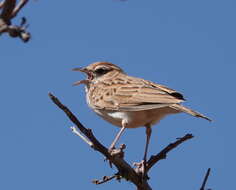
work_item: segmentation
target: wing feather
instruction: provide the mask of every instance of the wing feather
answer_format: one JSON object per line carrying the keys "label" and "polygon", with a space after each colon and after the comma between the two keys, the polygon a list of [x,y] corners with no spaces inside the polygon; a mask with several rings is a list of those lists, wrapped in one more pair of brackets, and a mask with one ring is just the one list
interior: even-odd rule
{"label": "wing feather", "polygon": [[100,95],[101,96],[92,98],[94,106],[98,109],[116,110],[125,111],[138,111],[150,109],[154,109],[169,106],[173,104],[180,103],[184,101],[183,95],[174,90],[164,86],[148,81],[138,78],[128,76],[122,73],[116,77],[116,80],[103,82],[102,88],[95,88],[97,92],[92,94]]}

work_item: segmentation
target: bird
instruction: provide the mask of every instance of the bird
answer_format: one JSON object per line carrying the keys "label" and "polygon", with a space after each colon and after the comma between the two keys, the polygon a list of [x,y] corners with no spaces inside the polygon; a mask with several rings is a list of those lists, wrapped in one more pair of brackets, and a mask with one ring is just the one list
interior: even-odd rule
{"label": "bird", "polygon": [[181,113],[183,112],[193,116],[205,119],[209,121],[212,120],[202,114],[184,106],[182,104],[185,100],[181,93],[165,86],[140,78],[130,76],[123,71],[123,69],[116,65],[109,62],[95,62],[86,67],[74,68],[73,71],[79,71],[84,73],[88,76],[86,79],[75,82],[74,85],[85,84],[86,99],[88,106],[97,114],[105,120],[114,125],[120,127],[120,130],[111,144],[109,148],[110,151],[115,148],[117,142],[126,128],[131,128],[146,127],[146,141],[143,160],[145,170],[148,148],[152,131],[152,126],[157,123],[167,115]]}

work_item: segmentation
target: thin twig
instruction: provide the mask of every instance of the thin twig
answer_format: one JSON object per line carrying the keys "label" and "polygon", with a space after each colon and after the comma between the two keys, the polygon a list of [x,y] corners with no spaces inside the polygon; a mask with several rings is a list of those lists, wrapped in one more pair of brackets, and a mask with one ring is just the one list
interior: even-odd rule
{"label": "thin twig", "polygon": [[149,170],[159,161],[166,158],[168,152],[169,152],[173,149],[177,147],[177,146],[190,139],[194,137],[192,134],[187,134],[183,137],[182,138],[178,138],[178,140],[173,143],[171,143],[160,152],[158,154],[154,155],[151,156],[147,163],[147,171]]}
{"label": "thin twig", "polygon": [[68,117],[76,126],[85,136],[87,136],[90,141],[93,142],[94,146],[93,148],[96,150],[98,149],[107,157],[111,156],[110,155],[108,152],[108,149],[99,142],[94,136],[91,130],[90,130],[83,126],[83,125],[71,111],[64,105],[59,101],[59,99],[50,93],[49,92],[49,96],[54,103],[61,109],[65,112]]}
{"label": "thin twig", "polygon": [[28,1],[29,0],[20,0],[20,1],[14,9],[11,15],[11,18],[15,18],[13,17],[17,16],[18,12],[25,6]]}
{"label": "thin twig", "polygon": [[112,176],[104,176],[102,180],[98,180],[96,179],[92,181],[93,183],[97,185],[105,183],[117,177],[117,174],[116,174]]}
{"label": "thin twig", "polygon": [[208,168],[208,169],[205,176],[201,187],[200,190],[204,190],[205,188],[206,183],[210,174],[211,168]]}
{"label": "thin twig", "polygon": [[78,136],[85,142],[90,146],[92,147],[93,145],[94,144],[90,141],[79,132],[75,126],[72,126],[71,128],[72,132]]}

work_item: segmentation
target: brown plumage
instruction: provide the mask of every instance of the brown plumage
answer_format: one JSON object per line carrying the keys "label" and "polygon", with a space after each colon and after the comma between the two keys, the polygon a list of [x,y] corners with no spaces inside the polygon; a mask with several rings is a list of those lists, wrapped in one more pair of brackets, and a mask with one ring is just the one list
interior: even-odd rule
{"label": "brown plumage", "polygon": [[167,115],[184,112],[193,116],[202,118],[211,121],[209,118],[180,104],[185,101],[182,94],[174,90],[162,85],[154,83],[150,81],[134,77],[128,75],[119,67],[111,63],[105,62],[96,62],[84,68],[78,68],[74,70],[83,72],[87,74],[88,78],[84,80],[75,83],[74,85],[85,84],[86,90],[86,96],[88,105],[101,117],[114,125],[121,127],[121,129],[111,146],[110,149],[113,149],[117,141],[125,128],[135,128],[145,126],[147,137],[144,159],[145,162],[151,131],[151,126],[159,121]]}

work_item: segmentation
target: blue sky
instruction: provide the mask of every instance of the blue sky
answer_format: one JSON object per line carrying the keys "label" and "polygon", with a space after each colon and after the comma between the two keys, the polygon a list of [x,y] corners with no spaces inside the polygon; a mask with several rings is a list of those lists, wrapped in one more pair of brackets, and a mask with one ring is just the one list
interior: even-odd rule
{"label": "blue sky", "polygon": [[[151,178],[150,183],[153,189],[199,189],[204,175],[208,167],[213,168],[207,186],[213,190],[222,189],[232,189],[235,185],[235,134],[236,130],[234,121],[235,113],[235,103],[234,98],[236,93],[235,82],[236,60],[235,53],[236,49],[235,2],[230,0],[221,1],[215,0],[200,1],[178,0],[160,1],[156,0],[144,1],[138,0],[134,1],[102,0],[98,1],[82,0],[68,3],[64,1],[31,1],[25,8],[16,20],[21,16],[26,16],[30,24],[29,29],[33,36],[31,41],[25,45],[19,39],[11,39],[5,35],[0,37],[1,68],[0,73],[1,88],[0,167],[0,189],[8,190],[21,189],[28,190],[55,189],[59,190],[96,189],[104,190],[124,188],[128,190],[134,189],[133,185],[125,181],[119,184],[115,181],[99,186],[92,185],[91,180],[106,175],[111,175],[117,171],[109,168],[108,164],[103,162],[103,156],[92,150],[78,137],[71,133],[69,128],[72,124],[67,118],[50,100],[47,96],[48,92],[52,92],[77,115],[81,122],[93,130],[95,134],[105,145],[109,146],[118,130],[94,114],[86,105],[83,87],[72,87],[72,83],[85,77],[79,73],[70,71],[73,67],[85,66],[95,61],[109,61],[122,67],[128,74],[140,77],[169,86],[183,93],[187,100],[186,105],[208,116],[215,121],[211,123],[185,114],[170,116],[154,127],[149,151],[149,155],[159,152],[164,146],[187,133],[193,133],[195,137],[170,153],[167,159],[162,161],[152,169],[150,174]],[[119,142],[127,144],[126,157],[130,163],[141,160],[143,154],[145,139],[145,131],[143,127],[135,130],[127,130]]]}

